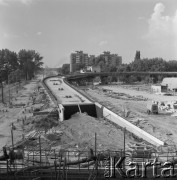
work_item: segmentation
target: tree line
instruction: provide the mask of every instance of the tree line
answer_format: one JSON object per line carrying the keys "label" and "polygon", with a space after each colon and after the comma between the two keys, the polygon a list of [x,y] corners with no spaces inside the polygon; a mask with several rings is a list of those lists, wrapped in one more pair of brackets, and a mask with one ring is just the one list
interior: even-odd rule
{"label": "tree line", "polygon": [[107,64],[104,58],[100,57],[101,58],[98,58],[94,61],[93,61],[91,65],[98,66],[100,66],[102,72],[120,72],[141,71],[146,72],[150,71],[153,72],[160,71],[164,71],[168,72],[177,71],[177,61],[175,60],[165,61],[164,59],[160,58],[145,58],[136,60],[136,59],[132,62],[128,64],[123,64],[116,66],[110,63],[111,64]]}
{"label": "tree line", "polygon": [[[133,71],[140,72],[140,71],[145,72],[163,72],[161,71],[168,72],[172,72],[177,71],[177,61],[175,60],[165,61],[164,59],[160,58],[150,58],[136,59],[132,62],[128,64],[123,64],[116,66],[115,66],[110,63],[109,66],[107,63],[106,65],[105,59],[101,57],[102,58],[98,58],[94,61],[93,61],[91,65],[96,66],[100,66],[102,72],[129,72]],[[69,74],[70,70],[70,64],[63,64],[63,65],[60,69],[59,67],[59,72],[63,74]]]}
{"label": "tree line", "polygon": [[[176,60],[172,60],[166,61],[164,59],[160,58],[155,58],[147,59],[149,58],[145,58],[141,59],[136,59],[132,62],[128,64],[123,64],[116,69],[116,72],[176,72],[177,70],[177,62]],[[142,81],[145,83],[154,83],[161,82],[164,77],[165,76],[159,75],[155,75],[150,77],[144,76],[131,75],[127,75],[123,77],[122,76],[120,80],[121,80],[124,82],[130,83],[133,82]]]}
{"label": "tree line", "polygon": [[168,72],[172,72],[177,71],[177,61],[175,60],[166,61],[161,58],[153,58],[151,59],[145,58],[143,59],[135,60],[132,62],[128,64],[122,64],[122,65],[118,67],[116,71],[121,72],[139,71],[146,72],[163,72],[161,71]]}
{"label": "tree line", "polygon": [[17,53],[8,49],[4,49],[0,50],[0,83],[4,82],[5,81],[7,83],[18,82],[22,79],[28,80],[32,79],[37,71],[41,69],[43,64],[42,60],[43,58],[39,53],[34,50],[29,50],[23,49],[21,50]]}

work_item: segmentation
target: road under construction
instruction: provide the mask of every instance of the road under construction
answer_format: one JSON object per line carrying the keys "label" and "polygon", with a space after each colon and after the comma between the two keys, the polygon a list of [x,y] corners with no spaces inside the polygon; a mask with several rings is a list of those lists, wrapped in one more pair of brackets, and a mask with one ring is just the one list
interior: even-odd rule
{"label": "road under construction", "polygon": [[[2,163],[0,163],[0,171],[2,179],[48,179],[104,179],[105,175],[111,179],[114,177],[124,178],[129,175],[125,173],[129,168],[128,162],[137,162],[141,167],[143,162],[151,162],[153,163],[156,158],[163,163],[166,161],[172,162],[175,167],[176,159],[176,152],[169,152],[164,142],[160,140],[127,121],[123,118],[113,112],[108,108],[90,99],[83,94],[75,87],[67,82],[67,80],[62,77],[54,76],[56,77],[49,77],[44,79],[42,83],[42,88],[47,94],[54,105],[55,112],[58,112],[58,121],[63,122],[67,120],[69,125],[70,118],[75,114],[83,114],[81,120],[85,116],[91,116],[94,118],[103,118],[107,123],[111,123],[118,126],[122,130],[124,143],[121,150],[119,149],[116,151],[109,150],[102,152],[98,150],[98,133],[93,134],[94,142],[94,146],[88,150],[54,149],[48,148],[53,144],[45,139],[53,134],[60,136],[61,132],[53,127],[46,132],[38,131],[31,131],[25,135],[23,140],[14,145],[14,147],[18,148],[27,143],[32,144],[32,146],[25,148],[20,148],[23,155],[21,159],[17,156],[19,151],[16,152],[16,157],[10,154],[6,154],[8,150],[4,149],[4,153],[1,157]],[[127,150],[125,147],[125,134],[126,132],[137,137],[138,138],[144,140],[136,146],[131,146],[132,149]],[[118,169],[121,169],[121,172],[116,170],[118,168],[112,168],[119,159],[125,157],[126,157]],[[40,109],[40,113],[46,114],[46,111]],[[162,167],[156,169],[160,174]],[[51,114],[54,111],[50,111]],[[58,125],[62,127],[62,124]],[[150,168],[150,174],[152,172]]]}
{"label": "road under construction", "polygon": [[164,145],[164,142],[161,141],[154,137],[137,127],[130,123],[107,108],[103,106],[96,102],[92,102],[92,101],[87,99],[85,96],[78,92],[78,90],[69,84],[61,78],[56,77],[58,78],[47,78],[45,81],[46,84],[51,91],[51,93],[57,99],[57,103],[59,103],[60,104],[59,109],[59,116],[62,117],[60,120],[64,120],[66,116],[68,120],[69,119],[67,115],[72,116],[71,115],[76,113],[77,112],[85,112],[89,115],[93,116],[94,117],[100,116],[106,118],[124,128],[125,128],[132,133],[133,133],[139,137],[143,138],[143,139],[152,144],[157,146]]}

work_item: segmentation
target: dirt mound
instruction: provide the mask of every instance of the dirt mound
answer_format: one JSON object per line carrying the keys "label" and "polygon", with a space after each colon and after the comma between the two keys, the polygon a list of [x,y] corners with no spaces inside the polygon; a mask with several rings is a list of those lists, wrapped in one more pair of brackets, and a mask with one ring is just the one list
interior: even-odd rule
{"label": "dirt mound", "polygon": [[49,129],[58,125],[59,124],[57,119],[55,117],[51,117],[44,115],[36,115],[38,116],[34,116],[27,118],[26,122],[25,120],[25,125],[28,125],[30,128],[30,126],[34,129],[47,131]]}
{"label": "dirt mound", "polygon": [[[77,145],[79,149],[95,148],[95,132],[96,134],[96,139],[97,149],[101,151],[108,150],[118,150],[123,149],[124,142],[123,141],[123,131],[108,123],[104,120],[100,120],[89,116],[85,114],[76,114],[72,116],[70,120],[62,122],[60,125],[59,129],[64,133],[61,137],[61,142],[63,145],[72,143],[73,145]],[[128,134],[126,134],[126,142],[135,142],[134,140],[130,138]]]}

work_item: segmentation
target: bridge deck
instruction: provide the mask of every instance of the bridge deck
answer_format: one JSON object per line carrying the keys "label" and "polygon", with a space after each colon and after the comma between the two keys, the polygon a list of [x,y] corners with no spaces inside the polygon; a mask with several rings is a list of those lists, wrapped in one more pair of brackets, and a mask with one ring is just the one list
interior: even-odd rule
{"label": "bridge deck", "polygon": [[64,82],[62,78],[57,77],[53,77],[46,80],[46,83],[47,85],[55,95],[57,98],[59,102],[59,103],[67,105],[74,104],[89,104],[93,103],[79,93],[66,84]]}

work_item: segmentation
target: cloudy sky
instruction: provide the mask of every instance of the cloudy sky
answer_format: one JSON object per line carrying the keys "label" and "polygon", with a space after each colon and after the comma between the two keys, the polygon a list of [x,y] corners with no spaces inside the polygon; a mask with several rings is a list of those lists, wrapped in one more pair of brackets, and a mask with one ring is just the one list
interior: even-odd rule
{"label": "cloudy sky", "polygon": [[106,50],[119,54],[123,59],[123,63],[130,63],[134,58],[136,50],[141,50],[141,57],[161,57],[167,60],[173,59],[177,59],[177,0],[90,0],[0,0],[0,49],[6,48],[17,52],[21,49],[33,49],[40,53],[44,58],[45,65],[52,67],[59,67],[64,63],[68,63],[70,53],[80,49],[87,53],[98,55]]}

